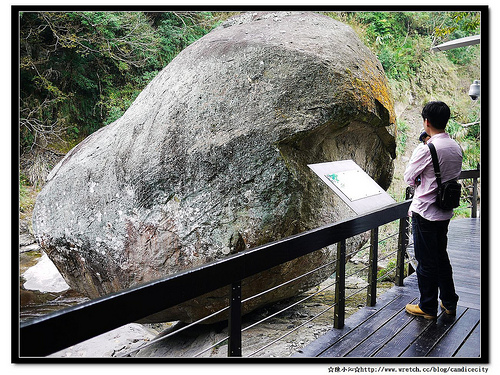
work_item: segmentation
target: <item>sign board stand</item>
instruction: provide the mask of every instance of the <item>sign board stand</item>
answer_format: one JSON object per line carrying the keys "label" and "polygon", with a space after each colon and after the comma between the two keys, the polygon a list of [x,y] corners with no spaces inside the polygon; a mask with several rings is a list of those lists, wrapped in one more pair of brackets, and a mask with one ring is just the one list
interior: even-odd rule
{"label": "sign board stand", "polygon": [[324,182],[357,214],[359,215],[381,208],[390,204],[395,203],[395,200],[388,194],[365,172],[352,160],[345,160],[341,161],[329,162],[308,165],[320,178]]}

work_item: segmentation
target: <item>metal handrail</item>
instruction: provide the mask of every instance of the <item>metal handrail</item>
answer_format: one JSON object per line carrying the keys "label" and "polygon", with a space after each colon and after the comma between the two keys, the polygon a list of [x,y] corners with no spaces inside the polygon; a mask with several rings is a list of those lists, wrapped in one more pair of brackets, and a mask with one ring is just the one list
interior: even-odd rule
{"label": "metal handrail", "polygon": [[[320,227],[251,249],[243,251],[223,259],[132,288],[101,297],[90,301],[21,323],[19,331],[19,353],[21,357],[45,356],[103,333],[135,321],[222,287],[238,283],[245,278],[286,262],[367,231],[373,228],[406,216],[410,201],[396,203],[364,215]],[[70,331],[60,327],[73,327]],[[158,295],[165,296],[159,300]]]}
{"label": "metal handrail", "polygon": [[472,170],[463,170],[460,175],[458,179],[473,179],[473,191],[472,196],[469,196],[469,198],[472,198],[471,215],[472,218],[477,218],[477,212],[478,190],[478,180],[480,177],[480,166],[478,163],[477,168],[478,169]]}

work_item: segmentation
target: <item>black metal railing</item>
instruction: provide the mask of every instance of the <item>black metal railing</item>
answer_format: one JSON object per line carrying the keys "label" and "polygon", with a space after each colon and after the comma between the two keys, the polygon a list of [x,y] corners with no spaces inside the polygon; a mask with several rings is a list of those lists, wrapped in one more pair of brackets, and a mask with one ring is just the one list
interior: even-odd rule
{"label": "black metal railing", "polygon": [[[21,323],[19,329],[19,359],[25,358],[45,356],[129,323],[136,321],[227,285],[230,298],[229,317],[228,356],[241,356],[242,351],[241,338],[242,329],[241,316],[241,281],[250,276],[331,245],[337,244],[335,295],[334,312],[334,327],[339,328],[343,327],[345,318],[345,287],[346,239],[370,231],[371,235],[370,247],[369,282],[367,289],[367,305],[373,306],[376,301],[378,250],[378,227],[399,220],[399,228],[395,284],[403,286],[405,250],[408,244],[409,221],[407,214],[411,200],[407,199],[361,216],[316,228],[299,234],[252,249],[246,250],[223,259],[155,281],[96,299],[37,318]],[[475,181],[472,208],[472,217],[477,214],[477,180],[480,174],[478,170],[463,171],[460,178],[471,178]],[[162,295],[161,299],[156,297]]]}
{"label": "black metal railing", "polygon": [[472,185],[468,185],[462,184],[467,192],[472,189],[471,195],[467,194],[467,199],[471,200],[471,218],[477,218],[478,206],[478,187],[480,175],[480,166],[478,163],[477,169],[471,170],[463,170],[460,175],[459,179],[464,180],[472,179]]}

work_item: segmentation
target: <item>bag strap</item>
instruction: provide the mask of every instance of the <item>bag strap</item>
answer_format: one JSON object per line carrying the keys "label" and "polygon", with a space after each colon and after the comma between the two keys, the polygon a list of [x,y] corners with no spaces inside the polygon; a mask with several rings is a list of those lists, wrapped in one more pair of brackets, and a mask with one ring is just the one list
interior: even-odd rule
{"label": "bag strap", "polygon": [[439,188],[441,185],[441,175],[440,171],[438,158],[435,146],[431,143],[426,144],[428,145],[430,150],[434,168],[436,178]]}

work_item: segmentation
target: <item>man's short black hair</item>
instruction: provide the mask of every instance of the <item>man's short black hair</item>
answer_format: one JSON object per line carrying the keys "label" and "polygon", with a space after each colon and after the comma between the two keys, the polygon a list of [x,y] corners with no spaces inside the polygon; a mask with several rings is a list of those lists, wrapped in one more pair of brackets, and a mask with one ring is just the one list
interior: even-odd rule
{"label": "man's short black hair", "polygon": [[450,108],[444,102],[438,101],[434,101],[426,104],[422,111],[422,117],[425,121],[426,118],[434,128],[439,129],[445,129],[445,128],[450,117]]}

